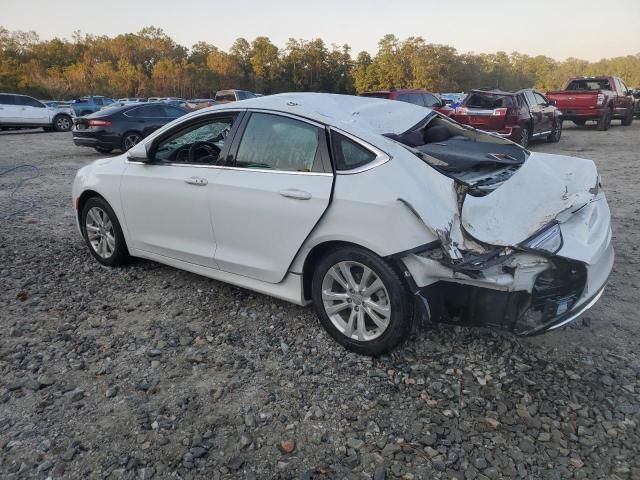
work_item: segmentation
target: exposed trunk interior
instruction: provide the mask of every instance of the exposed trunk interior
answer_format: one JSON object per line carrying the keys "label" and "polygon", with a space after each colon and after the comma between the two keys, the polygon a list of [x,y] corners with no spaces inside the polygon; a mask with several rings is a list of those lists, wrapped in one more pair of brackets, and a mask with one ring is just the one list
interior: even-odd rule
{"label": "exposed trunk interior", "polygon": [[515,173],[528,157],[529,153],[517,144],[497,136],[487,134],[458,124],[435,114],[415,129],[399,135],[388,134],[387,136],[407,146],[414,154],[445,175],[452,177],[474,190],[468,193],[479,194],[488,193]]}

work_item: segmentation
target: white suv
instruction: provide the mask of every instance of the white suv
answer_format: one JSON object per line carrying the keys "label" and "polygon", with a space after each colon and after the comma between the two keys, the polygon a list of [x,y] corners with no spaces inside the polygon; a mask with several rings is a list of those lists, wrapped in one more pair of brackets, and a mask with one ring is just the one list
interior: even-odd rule
{"label": "white suv", "polygon": [[29,128],[42,127],[47,131],[55,130],[61,132],[70,131],[73,124],[72,119],[73,113],[71,108],[49,107],[43,103],[36,99],[26,95],[0,93],[0,129],[15,128]]}

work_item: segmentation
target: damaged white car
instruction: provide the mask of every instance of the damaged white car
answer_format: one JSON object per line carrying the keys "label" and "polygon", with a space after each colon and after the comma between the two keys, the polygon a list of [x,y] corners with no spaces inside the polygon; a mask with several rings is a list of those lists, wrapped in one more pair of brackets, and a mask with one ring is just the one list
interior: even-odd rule
{"label": "damaged white car", "polygon": [[121,156],[96,161],[78,171],[72,192],[78,225],[92,255],[103,265],[116,266],[132,256],[150,259],[302,305],[313,303],[323,326],[341,344],[358,353],[376,355],[391,350],[405,338],[416,318],[498,327],[521,335],[537,334],[565,325],[593,305],[602,293],[613,264],[609,208],[593,161],[570,157],[529,152],[514,143],[461,125],[425,108],[401,102],[336,95],[311,93],[268,96],[200,110],[170,123]]}

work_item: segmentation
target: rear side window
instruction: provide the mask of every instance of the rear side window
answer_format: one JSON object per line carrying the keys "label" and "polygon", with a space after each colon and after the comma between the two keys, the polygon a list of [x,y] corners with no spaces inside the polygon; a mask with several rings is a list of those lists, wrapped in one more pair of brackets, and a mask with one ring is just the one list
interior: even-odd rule
{"label": "rear side window", "polygon": [[318,153],[320,129],[305,122],[277,115],[258,113],[253,113],[243,134],[236,157],[236,166],[246,168],[270,169],[284,171],[311,172]]}
{"label": "rear side window", "polygon": [[164,117],[173,118],[177,118],[185,114],[185,112],[181,109],[169,106],[164,106],[162,107],[165,113]]}
{"label": "rear side window", "polygon": [[38,108],[43,108],[45,107],[42,103],[35,99],[31,97],[23,96],[24,97],[20,97],[23,105]]}
{"label": "rear side window", "polygon": [[423,94],[425,105],[427,107],[433,108],[434,107],[438,107],[442,104],[441,103],[439,99],[433,95],[429,94]]}
{"label": "rear side window", "polygon": [[336,170],[341,171],[350,170],[361,167],[375,160],[377,155],[358,143],[334,131],[331,134],[333,151],[336,164]]}
{"label": "rear side window", "polygon": [[0,104],[5,105],[16,105],[15,99],[15,95],[4,94],[0,94]]}
{"label": "rear side window", "polygon": [[536,92],[534,92],[534,96],[538,105],[544,106],[548,105],[548,102],[546,98],[540,94]]}
{"label": "rear side window", "polygon": [[409,94],[409,103],[415,104],[421,106],[425,106],[424,103],[423,99],[422,94],[418,93],[413,93]]}

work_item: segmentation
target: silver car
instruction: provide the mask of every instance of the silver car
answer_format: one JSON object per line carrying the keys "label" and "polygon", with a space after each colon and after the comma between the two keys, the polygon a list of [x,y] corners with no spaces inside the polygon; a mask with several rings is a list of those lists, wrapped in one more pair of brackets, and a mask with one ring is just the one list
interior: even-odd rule
{"label": "silver car", "polygon": [[510,141],[456,123],[428,109],[402,102],[337,95],[308,93],[274,95],[202,109],[171,122],[122,155],[97,161],[79,170],[72,190],[77,223],[92,256],[105,266],[121,265],[129,256],[142,257],[302,305],[313,304],[324,328],[341,344],[361,354],[378,355],[393,349],[407,336],[413,322],[421,319],[501,328],[523,336],[555,329],[573,320],[597,301],[602,293],[613,263],[609,208],[593,161],[531,152]]}

